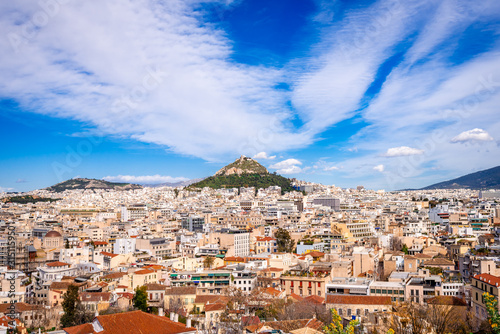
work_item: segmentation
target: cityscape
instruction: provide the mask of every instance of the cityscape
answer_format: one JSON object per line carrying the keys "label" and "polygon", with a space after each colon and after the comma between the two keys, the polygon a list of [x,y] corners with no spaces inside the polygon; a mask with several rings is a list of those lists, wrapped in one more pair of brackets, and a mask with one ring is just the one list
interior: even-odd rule
{"label": "cityscape", "polygon": [[500,333],[500,112],[500,3],[495,1],[445,0],[338,0],[87,0],[22,0],[0,4],[0,139],[0,334],[179,334],[397,334]]}

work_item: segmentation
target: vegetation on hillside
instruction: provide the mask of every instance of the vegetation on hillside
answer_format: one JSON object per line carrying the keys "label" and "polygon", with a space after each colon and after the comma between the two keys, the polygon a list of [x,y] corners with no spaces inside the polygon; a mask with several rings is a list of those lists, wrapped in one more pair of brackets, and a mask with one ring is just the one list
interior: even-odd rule
{"label": "vegetation on hillside", "polygon": [[222,175],[209,177],[188,187],[189,188],[201,188],[208,187],[213,189],[228,188],[253,187],[257,189],[262,188],[267,188],[271,186],[280,186],[283,192],[290,192],[294,190],[291,185],[291,181],[287,178],[276,174],[267,174],[263,175],[257,174],[242,174],[241,176],[233,174],[228,176]]}
{"label": "vegetation on hillside", "polygon": [[66,190],[83,189],[112,189],[117,190],[124,189],[122,190],[135,189],[140,189],[143,187],[135,184],[125,183],[116,183],[103,180],[80,178],[75,178],[57,184],[45,189],[56,192],[62,192]]}
{"label": "vegetation on hillside", "polygon": [[3,198],[2,201],[6,203],[15,203],[24,204],[28,203],[45,202],[54,202],[60,200],[58,199],[46,198],[35,196],[27,195],[23,195],[25,196],[15,196]]}

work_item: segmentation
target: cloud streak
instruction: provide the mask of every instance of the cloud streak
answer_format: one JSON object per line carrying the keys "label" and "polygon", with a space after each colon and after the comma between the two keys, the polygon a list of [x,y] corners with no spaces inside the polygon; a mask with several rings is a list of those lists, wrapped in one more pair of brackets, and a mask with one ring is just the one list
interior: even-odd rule
{"label": "cloud streak", "polygon": [[142,176],[126,175],[118,175],[116,176],[109,176],[103,177],[104,180],[114,182],[124,182],[129,183],[148,184],[171,183],[186,181],[190,179],[183,177],[175,177],[159,175],[146,175]]}

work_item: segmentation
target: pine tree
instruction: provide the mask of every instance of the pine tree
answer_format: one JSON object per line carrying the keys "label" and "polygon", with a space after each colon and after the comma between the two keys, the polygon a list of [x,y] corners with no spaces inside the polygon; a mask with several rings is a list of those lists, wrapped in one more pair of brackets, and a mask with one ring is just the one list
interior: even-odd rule
{"label": "pine tree", "polygon": [[77,320],[77,307],[79,303],[79,298],[78,287],[74,285],[69,285],[67,292],[63,295],[63,299],[62,306],[64,313],[61,319],[61,326],[64,328],[78,325]]}
{"label": "pine tree", "polygon": [[146,312],[148,311],[147,294],[147,287],[145,286],[141,286],[143,287],[139,287],[135,290],[135,294],[133,298],[133,303],[134,307],[142,311]]}

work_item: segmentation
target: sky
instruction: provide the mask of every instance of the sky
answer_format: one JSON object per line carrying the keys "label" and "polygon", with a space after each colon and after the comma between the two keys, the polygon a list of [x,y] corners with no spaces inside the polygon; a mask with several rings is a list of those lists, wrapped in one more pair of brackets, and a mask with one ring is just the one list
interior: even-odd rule
{"label": "sky", "polygon": [[500,2],[496,0],[473,1],[403,0],[375,1],[272,0],[86,0],[21,0],[0,2],[0,191],[31,191],[76,177],[82,177],[148,184],[180,181],[209,176],[241,155],[253,157],[273,172],[298,179],[330,185],[391,190],[422,187],[500,164]]}

